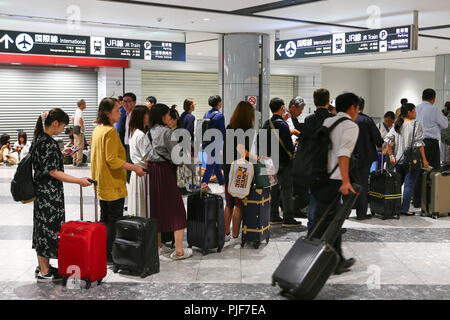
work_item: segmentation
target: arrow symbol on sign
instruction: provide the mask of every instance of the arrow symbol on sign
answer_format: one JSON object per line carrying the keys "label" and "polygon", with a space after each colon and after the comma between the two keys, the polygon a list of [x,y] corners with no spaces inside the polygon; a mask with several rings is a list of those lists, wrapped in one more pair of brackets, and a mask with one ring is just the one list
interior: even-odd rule
{"label": "arrow symbol on sign", "polygon": [[282,52],[286,51],[285,50],[285,49],[280,47],[282,46],[280,43],[279,45],[276,51],[277,51],[278,55],[281,56],[282,56],[281,53]]}
{"label": "arrow symbol on sign", "polygon": [[14,43],[13,39],[7,34],[6,34],[0,39],[0,43],[5,42],[5,49],[9,49],[9,42]]}

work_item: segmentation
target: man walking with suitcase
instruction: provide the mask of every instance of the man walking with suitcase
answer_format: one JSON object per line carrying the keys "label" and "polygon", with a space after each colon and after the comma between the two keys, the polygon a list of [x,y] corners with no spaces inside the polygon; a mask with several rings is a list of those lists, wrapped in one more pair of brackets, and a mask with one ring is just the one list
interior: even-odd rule
{"label": "man walking with suitcase", "polygon": [[[323,122],[323,126],[330,127],[337,121],[342,121],[331,131],[330,136],[332,147],[328,156],[328,166],[329,179],[320,186],[313,190],[313,194],[317,202],[314,218],[309,233],[314,230],[324,214],[339,194],[348,195],[355,192],[351,184],[349,171],[351,155],[353,151],[357,141],[359,130],[358,125],[354,122],[357,118],[360,100],[359,97],[352,93],[344,93],[336,98],[336,107],[338,114],[334,117],[328,118]],[[334,245],[335,250],[341,258],[338,266],[335,271],[335,274],[340,274],[347,271],[355,262],[354,258],[346,259],[343,257],[341,245],[341,235],[339,235]],[[314,232],[314,238],[320,238],[327,229],[333,219],[333,214],[327,216]],[[337,212],[341,203],[335,203],[333,212]],[[344,118],[346,120],[339,120]]]}

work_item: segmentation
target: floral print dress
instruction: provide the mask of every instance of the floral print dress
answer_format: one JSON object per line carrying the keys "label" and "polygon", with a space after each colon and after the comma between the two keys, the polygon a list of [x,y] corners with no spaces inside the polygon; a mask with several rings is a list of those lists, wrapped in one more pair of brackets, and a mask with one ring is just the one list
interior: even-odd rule
{"label": "floral print dress", "polygon": [[60,230],[62,225],[65,221],[64,197],[63,182],[48,175],[50,172],[56,169],[60,171],[64,171],[63,162],[63,156],[56,141],[44,132],[39,138],[33,149],[32,161],[34,172],[34,185],[36,196],[34,203],[33,222],[33,241],[32,248],[36,250],[38,256],[56,259],[58,256],[58,239],[57,234]]}

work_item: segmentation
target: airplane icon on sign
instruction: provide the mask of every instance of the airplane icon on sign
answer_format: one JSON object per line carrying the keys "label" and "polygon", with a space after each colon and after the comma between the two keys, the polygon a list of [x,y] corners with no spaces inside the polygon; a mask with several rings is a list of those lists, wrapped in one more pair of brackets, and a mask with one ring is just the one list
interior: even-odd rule
{"label": "airplane icon on sign", "polygon": [[27,41],[26,40],[25,36],[22,41],[17,44],[23,45],[23,49],[27,49],[28,46],[33,45]]}
{"label": "airplane icon on sign", "polygon": [[289,47],[286,51],[287,52],[290,54],[292,54],[292,52],[296,52],[296,48],[294,48],[294,45],[293,47],[292,42]]}
{"label": "airplane icon on sign", "polygon": [[30,35],[23,33],[21,34],[19,34],[16,39],[16,47],[21,51],[25,52],[30,51],[33,47],[34,42],[32,37]]}

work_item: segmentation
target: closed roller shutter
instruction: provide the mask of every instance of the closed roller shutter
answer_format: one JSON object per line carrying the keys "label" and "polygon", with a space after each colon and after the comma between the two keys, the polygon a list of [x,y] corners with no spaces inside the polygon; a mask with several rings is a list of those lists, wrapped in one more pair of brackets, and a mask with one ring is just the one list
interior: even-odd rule
{"label": "closed roller shutter", "polygon": [[270,80],[270,99],[277,97],[283,99],[287,107],[291,99],[296,96],[295,92],[295,76],[277,75],[271,75]]}
{"label": "closed roller shutter", "polygon": [[[33,137],[34,129],[37,119],[43,110],[49,110],[55,107],[59,107],[68,113],[69,117],[73,116],[79,99],[86,99],[87,107],[84,112],[87,139],[89,140],[94,127],[93,122],[95,120],[98,107],[97,86],[97,74],[94,69],[74,68],[32,67],[9,66],[0,66],[0,132],[10,134],[12,144],[17,140],[17,130],[22,129],[27,133],[29,142]],[[67,142],[68,136],[63,133],[59,136]]]}
{"label": "closed roller shutter", "polygon": [[186,98],[192,98],[197,105],[193,113],[196,119],[201,119],[210,108],[208,105],[208,98],[212,95],[219,94],[218,77],[217,73],[181,72],[155,71],[142,70],[142,91],[143,101],[146,97],[151,95],[157,98],[158,103],[163,103],[170,106],[174,104],[178,105],[178,109],[180,116],[183,111],[183,103]]}

